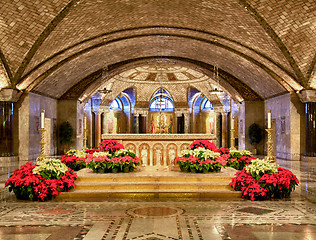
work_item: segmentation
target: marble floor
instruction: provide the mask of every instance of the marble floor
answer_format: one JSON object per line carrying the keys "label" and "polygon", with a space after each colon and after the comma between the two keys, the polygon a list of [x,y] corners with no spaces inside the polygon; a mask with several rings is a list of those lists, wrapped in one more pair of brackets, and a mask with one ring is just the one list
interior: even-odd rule
{"label": "marble floor", "polygon": [[277,160],[280,166],[292,170],[300,180],[300,184],[288,199],[282,200],[252,202],[252,201],[240,199],[220,200],[215,199],[202,201],[187,200],[175,201],[168,200],[160,201],[153,200],[149,201],[136,200],[113,201],[106,199],[100,202],[81,201],[77,202],[61,202],[53,201],[41,203],[35,202],[17,201],[4,187],[4,183],[13,170],[18,167],[18,163],[0,164],[0,240],[7,240],[59,240],[82,239],[86,240],[117,239],[154,240],[169,239],[215,239],[276,240],[316,240],[316,162],[292,161]]}

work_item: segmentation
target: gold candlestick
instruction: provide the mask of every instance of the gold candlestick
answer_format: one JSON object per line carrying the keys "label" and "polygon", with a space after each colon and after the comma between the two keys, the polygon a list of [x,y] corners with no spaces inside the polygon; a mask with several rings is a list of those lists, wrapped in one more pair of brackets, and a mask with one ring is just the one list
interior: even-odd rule
{"label": "gold candlestick", "polygon": [[273,130],[272,128],[269,128],[265,130],[268,132],[268,141],[267,139],[268,150],[267,157],[266,155],[265,160],[271,163],[276,164],[276,159],[274,155],[273,157],[273,147],[274,143],[272,138],[272,134]]}
{"label": "gold candlestick", "polygon": [[231,144],[231,148],[229,149],[236,150],[235,145],[235,140],[234,136],[235,130],[233,129],[229,130],[231,131],[231,139],[230,137]]}
{"label": "gold candlestick", "polygon": [[41,151],[40,155],[37,160],[43,160],[45,157],[44,150],[45,152],[45,135],[44,135],[46,130],[45,128],[41,128],[40,130],[41,134],[41,139],[40,143],[41,147]]}

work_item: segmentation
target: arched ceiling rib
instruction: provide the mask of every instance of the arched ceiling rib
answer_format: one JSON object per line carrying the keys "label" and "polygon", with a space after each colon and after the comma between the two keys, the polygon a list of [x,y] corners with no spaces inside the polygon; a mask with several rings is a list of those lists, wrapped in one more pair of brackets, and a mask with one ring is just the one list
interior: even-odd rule
{"label": "arched ceiling rib", "polygon": [[[176,56],[199,60],[212,65],[219,65],[220,69],[238,78],[265,99],[281,93],[289,86],[296,90],[301,87],[295,81],[306,87],[315,86],[316,15],[314,0],[291,0],[269,1],[248,0],[182,1],[157,0],[145,2],[141,0],[130,1],[122,0],[108,1],[66,0],[43,0],[39,3],[33,1],[5,0],[0,2],[0,9],[2,13],[0,17],[0,57],[5,66],[0,71],[5,72],[13,84],[19,81],[21,76],[39,80],[28,89],[35,87],[35,91],[49,96],[50,82],[64,80],[65,88],[51,95],[58,98],[78,82],[102,67],[93,58],[107,64],[111,64],[133,58],[156,56]],[[137,44],[133,45],[120,40],[121,48],[117,45],[113,47],[111,56],[115,58],[114,50],[126,52],[125,59],[117,57],[116,61],[105,61],[98,53],[97,49],[79,55],[80,51],[95,44],[103,45],[101,40],[111,41],[111,37],[129,36],[145,32],[149,36],[147,40],[152,40],[157,44],[151,44],[135,38],[145,49],[138,55],[134,53],[138,50]],[[179,49],[165,48],[166,38],[172,39],[167,43],[172,47],[171,41],[177,42],[176,35],[191,36],[184,40],[183,49],[191,44],[194,38],[203,39],[212,43],[199,48],[194,44],[196,55],[203,55],[199,58],[192,56],[195,52],[181,54]],[[263,86],[255,85],[260,82],[271,87],[271,94],[260,92]],[[65,64],[56,65],[71,55],[78,56]],[[219,59],[211,59],[204,51],[214,53]],[[220,44],[226,46],[233,54],[218,48]],[[128,58],[128,47],[132,47],[130,51],[133,56]],[[96,66],[84,65],[90,61],[94,62]],[[48,71],[52,66],[56,66],[53,73]],[[163,42],[157,41],[160,34]],[[222,63],[225,59],[233,63]],[[125,29],[133,29],[129,34]],[[153,47],[154,53],[148,51]],[[76,74],[72,68],[76,68]],[[102,35],[108,38],[103,39]],[[68,51],[64,50],[71,47]]]}

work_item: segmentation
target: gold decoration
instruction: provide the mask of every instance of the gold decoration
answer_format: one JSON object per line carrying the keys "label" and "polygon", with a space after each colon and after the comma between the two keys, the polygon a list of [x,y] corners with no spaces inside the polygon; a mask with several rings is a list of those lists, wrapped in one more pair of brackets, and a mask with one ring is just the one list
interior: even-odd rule
{"label": "gold decoration", "polygon": [[39,161],[44,159],[45,157],[44,151],[45,149],[45,143],[46,145],[45,138],[45,133],[46,129],[45,128],[41,128],[40,130],[41,134],[41,139],[40,143],[41,147],[41,151],[40,156],[36,159]]}
{"label": "gold decoration", "polygon": [[268,132],[268,138],[267,142],[268,148],[268,153],[266,157],[265,158],[266,161],[271,163],[277,165],[275,156],[273,156],[273,149],[274,143],[272,138],[272,134],[273,130],[272,128],[269,128],[265,130]]}

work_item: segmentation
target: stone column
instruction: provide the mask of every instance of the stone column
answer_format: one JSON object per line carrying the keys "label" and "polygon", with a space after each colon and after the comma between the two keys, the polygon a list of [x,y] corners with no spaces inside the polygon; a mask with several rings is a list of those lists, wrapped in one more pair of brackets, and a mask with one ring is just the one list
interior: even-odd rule
{"label": "stone column", "polygon": [[[102,134],[106,134],[107,133],[106,130],[107,118],[106,116],[109,111],[111,110],[107,109],[104,109],[103,107],[102,112],[103,116],[103,120],[101,124],[102,124]],[[102,137],[101,138],[102,140]]]}
{"label": "stone column", "polygon": [[316,157],[316,102],[306,102],[305,105],[305,119],[306,125],[305,123],[306,139],[306,148],[305,155],[309,157]]}
{"label": "stone column", "polygon": [[185,134],[188,134],[189,132],[189,111],[186,111],[184,114],[184,128]]}
{"label": "stone column", "polygon": [[94,147],[97,147],[101,141],[101,116],[102,112],[98,112],[96,115],[95,124],[95,144],[96,146]]}
{"label": "stone column", "polygon": [[106,134],[106,114],[107,113],[103,112],[103,117],[102,121],[103,119],[102,124],[102,134]]}
{"label": "stone column", "polygon": [[227,127],[227,114],[228,113],[224,112],[222,114],[222,146],[226,148],[228,147],[228,142]]}
{"label": "stone column", "polygon": [[149,158],[150,161],[149,166],[153,166],[153,156],[154,158],[153,154],[154,150],[153,147],[151,147],[149,148],[150,160]]}
{"label": "stone column", "polygon": [[134,114],[135,118],[135,128],[137,135],[139,132],[139,113],[136,113]]}
{"label": "stone column", "polygon": [[150,125],[149,123],[148,125],[148,111],[143,111],[141,115],[142,115],[143,118],[144,116],[145,131],[145,133],[147,133],[151,131],[148,129]]}
{"label": "stone column", "polygon": [[163,166],[167,167],[165,166],[169,165],[167,163],[167,150],[165,146],[163,149]]}
{"label": "stone column", "polygon": [[[17,121],[19,113],[16,109],[17,108],[15,104],[19,99],[22,93],[17,91],[18,90],[4,88],[0,90],[0,148],[0,156],[13,156],[15,151],[17,153],[19,149],[18,148],[19,139],[18,135],[20,126],[19,127]],[[29,150],[24,148],[23,150],[27,151]],[[13,128],[13,120],[15,126]]]}
{"label": "stone column", "polygon": [[10,102],[0,101],[0,143],[1,141],[0,148],[0,156],[12,156],[13,154],[13,102]]}
{"label": "stone column", "polygon": [[216,112],[216,144],[217,148],[223,147],[222,146],[222,116],[221,112]]}

